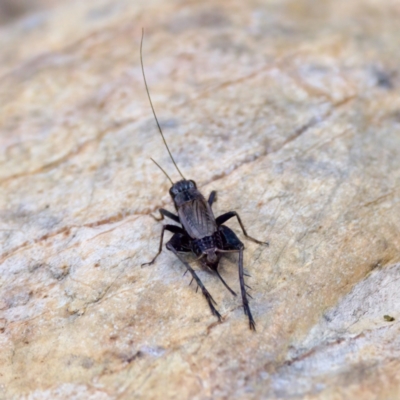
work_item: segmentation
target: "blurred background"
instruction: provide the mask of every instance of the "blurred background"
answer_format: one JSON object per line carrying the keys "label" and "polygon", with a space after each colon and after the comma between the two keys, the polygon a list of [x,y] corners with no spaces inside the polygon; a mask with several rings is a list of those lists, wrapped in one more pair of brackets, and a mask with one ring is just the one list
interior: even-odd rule
{"label": "blurred background", "polygon": [[9,23],[22,16],[33,11],[37,11],[43,8],[47,8],[63,1],[61,0],[0,0],[0,23],[1,25]]}

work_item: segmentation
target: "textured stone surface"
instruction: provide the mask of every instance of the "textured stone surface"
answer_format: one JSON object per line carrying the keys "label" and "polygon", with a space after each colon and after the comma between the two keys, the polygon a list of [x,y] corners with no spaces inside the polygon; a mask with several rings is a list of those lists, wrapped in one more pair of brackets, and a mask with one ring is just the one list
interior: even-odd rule
{"label": "textured stone surface", "polygon": [[[400,38],[398,31],[400,8],[398,1],[356,0],[300,1],[140,2],[96,0],[40,3],[17,18],[0,26],[0,399],[196,399],[219,398],[394,399],[400,397],[400,291],[400,195]],[[149,215],[161,206],[172,209],[168,182],[148,158],[153,157],[177,180],[154,124],[141,77],[138,53],[142,25],[146,28],[145,63],[153,100],[171,148],[185,176],[195,179],[204,194],[218,190],[215,214],[237,209],[251,235],[271,241],[269,249],[246,241],[245,259],[257,332],[250,331],[239,300],[231,296],[213,274],[199,270],[199,275],[218,303],[224,322],[217,324],[206,303],[173,255],[164,251],[154,266],[139,267],[156,253],[161,227]],[[223,260],[220,271],[233,288],[239,289],[235,256]],[[242,236],[235,220],[227,224]]]}

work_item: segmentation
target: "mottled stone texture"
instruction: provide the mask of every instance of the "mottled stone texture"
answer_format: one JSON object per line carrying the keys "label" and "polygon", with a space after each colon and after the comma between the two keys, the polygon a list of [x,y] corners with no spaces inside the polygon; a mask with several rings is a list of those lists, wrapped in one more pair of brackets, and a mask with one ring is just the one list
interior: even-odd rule
{"label": "mottled stone texture", "polygon": [[[8,19],[2,13],[0,35],[0,399],[400,399],[400,71],[400,3],[394,0],[170,1],[92,0],[88,1],[37,1],[31,8]],[[161,206],[172,209],[167,180],[148,158],[153,157],[177,180],[177,176],[158,135],[145,92],[139,64],[140,28],[146,27],[144,52],[146,71],[154,103],[175,159],[186,176],[196,180],[203,194],[218,190],[215,214],[237,209],[251,235],[271,241],[269,249],[245,240],[236,221],[228,222],[246,245],[245,265],[253,298],[251,305],[257,325],[257,333],[250,332],[239,298],[233,298],[212,273],[200,269],[199,276],[216,300],[224,321],[218,324],[201,296],[178,260],[165,250],[153,266],[140,267],[156,253],[161,226],[149,216]],[[232,254],[221,263],[221,275],[238,291],[237,258]]]}

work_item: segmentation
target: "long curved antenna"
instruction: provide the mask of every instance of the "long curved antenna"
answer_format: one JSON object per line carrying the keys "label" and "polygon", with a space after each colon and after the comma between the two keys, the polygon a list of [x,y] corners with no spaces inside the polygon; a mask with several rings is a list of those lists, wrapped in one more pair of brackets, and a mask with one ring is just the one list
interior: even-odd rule
{"label": "long curved antenna", "polygon": [[143,61],[142,51],[144,35],[144,28],[142,28],[142,34],[140,48],[140,57],[142,72],[143,77],[148,97],[152,110],[154,116],[160,133],[171,159],[177,170],[183,179],[186,180],[185,178],[179,169],[171,153],[164,136],[158,120],[152,103],[147,83],[144,70]]}
{"label": "long curved antenna", "polygon": [[173,182],[164,169],[152,158],[151,159],[160,169],[170,181],[173,186],[174,183]]}

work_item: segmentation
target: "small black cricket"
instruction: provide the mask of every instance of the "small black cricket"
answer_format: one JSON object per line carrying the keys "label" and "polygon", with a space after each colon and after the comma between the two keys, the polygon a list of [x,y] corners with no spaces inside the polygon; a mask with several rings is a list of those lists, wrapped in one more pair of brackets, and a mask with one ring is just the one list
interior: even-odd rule
{"label": "small black cricket", "polygon": [[239,216],[236,211],[231,211],[215,218],[211,207],[216,195],[215,191],[211,192],[207,201],[197,188],[196,183],[192,180],[187,180],[180,171],[170,151],[157,118],[151,99],[144,71],[142,52],[144,33],[143,29],[140,48],[140,58],[144,83],[148,97],[157,126],[171,159],[182,179],[175,184],[164,170],[152,159],[155,164],[159,167],[170,181],[172,185],[169,191],[175,206],[178,216],[164,209],[159,209],[160,218],[155,218],[158,222],[167,217],[181,225],[181,226],[167,224],[162,227],[158,252],[150,262],[141,265],[152,265],[162,251],[163,238],[165,230],[170,231],[173,235],[166,245],[167,249],[174,253],[179,260],[183,263],[198,285],[207,301],[212,313],[221,321],[221,315],[215,307],[216,303],[191,266],[182,257],[180,253],[193,253],[201,263],[203,267],[207,267],[215,272],[226,288],[235,296],[237,295],[227,284],[219,273],[218,267],[221,256],[225,253],[238,253],[239,279],[244,313],[248,316],[250,330],[255,330],[255,322],[251,313],[247,296],[251,296],[246,292],[246,285],[244,280],[243,259],[244,246],[233,231],[223,224],[231,218],[236,217],[245,236],[256,243],[268,245],[268,242],[262,242],[250,237],[247,233]]}

